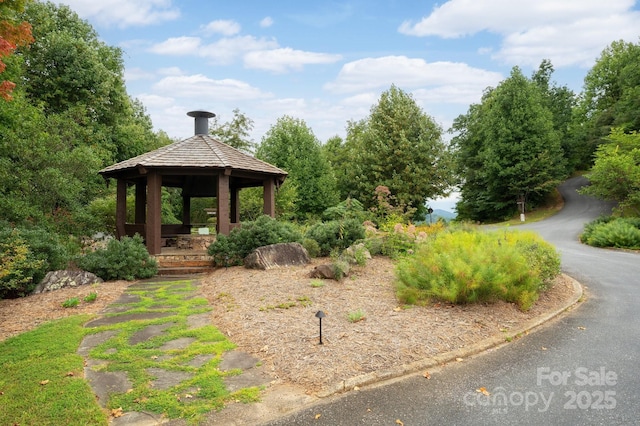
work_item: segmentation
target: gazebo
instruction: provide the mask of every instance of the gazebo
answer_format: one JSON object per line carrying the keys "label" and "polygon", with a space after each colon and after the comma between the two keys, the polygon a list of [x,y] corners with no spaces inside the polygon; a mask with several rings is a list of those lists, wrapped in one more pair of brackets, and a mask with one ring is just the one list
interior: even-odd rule
{"label": "gazebo", "polygon": [[[195,119],[195,135],[189,138],[107,167],[98,172],[106,180],[117,179],[116,226],[116,237],[131,236],[137,233],[142,236],[151,255],[160,254],[163,238],[191,233],[191,197],[215,197],[217,219],[216,232],[227,235],[233,227],[240,226],[239,213],[239,193],[242,188],[263,186],[263,210],[266,215],[275,216],[275,190],[286,178],[287,172],[242,152],[208,135],[208,119],[216,115],[206,111],[192,111],[187,114]],[[182,223],[177,225],[161,224],[161,192],[163,186],[182,188]],[[135,223],[126,223],[127,189],[135,185]]]}

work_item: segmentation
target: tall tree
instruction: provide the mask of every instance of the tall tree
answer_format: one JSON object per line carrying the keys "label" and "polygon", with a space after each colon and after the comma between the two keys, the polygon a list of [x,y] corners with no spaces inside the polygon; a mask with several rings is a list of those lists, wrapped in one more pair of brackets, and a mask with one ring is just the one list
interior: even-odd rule
{"label": "tall tree", "polygon": [[458,215],[463,218],[483,221],[506,218],[516,211],[518,201],[535,206],[554,188],[565,174],[565,163],[558,133],[554,128],[553,114],[547,106],[542,92],[537,84],[524,77],[519,68],[514,67],[510,76],[496,88],[486,92],[480,105],[472,105],[466,115],[457,118],[452,129],[458,133],[452,140],[456,148],[458,172],[462,179],[461,198],[457,206]]}
{"label": "tall tree", "polygon": [[[10,56],[19,46],[25,46],[32,42],[33,38],[31,34],[31,25],[26,22],[20,22],[17,14],[23,11],[26,0],[18,0],[6,1],[2,0],[0,3],[0,75],[5,71],[6,65],[3,58]],[[15,86],[14,82],[7,80],[0,80],[0,98],[7,100],[11,100],[11,92]]]}
{"label": "tall tree", "polygon": [[26,7],[23,18],[32,25],[35,41],[30,48],[17,51],[23,58],[22,78],[28,98],[35,104],[41,105],[47,115],[66,114],[69,119],[88,125],[93,129],[96,137],[92,143],[97,144],[106,156],[105,162],[121,161],[154,148],[158,144],[143,106],[128,96],[124,82],[124,65],[121,48],[109,46],[100,40],[94,29],[67,6],[48,3],[33,2]]}
{"label": "tall tree", "polygon": [[551,81],[554,70],[553,66],[549,60],[545,59],[541,63],[537,71],[532,74],[532,81],[541,89],[543,100],[545,105],[552,113],[553,126],[558,134],[565,157],[567,161],[567,172],[571,173],[577,169],[580,165],[581,160],[580,155],[580,148],[573,145],[575,141],[571,133],[573,112],[577,99],[575,93],[566,86],[558,86],[557,83]]}
{"label": "tall tree", "polygon": [[289,173],[287,180],[289,185],[296,187],[295,206],[295,216],[299,218],[319,215],[327,208],[335,205],[338,201],[335,178],[332,169],[323,152],[319,141],[303,120],[285,116],[278,119],[276,124],[269,129],[263,138],[256,152],[256,157],[282,168]]}
{"label": "tall tree", "polygon": [[449,194],[453,181],[451,156],[442,138],[442,131],[439,125],[418,106],[412,96],[393,85],[390,89],[382,93],[378,103],[372,107],[369,116],[358,122],[349,122],[345,147],[347,154],[341,158],[351,158],[350,168],[345,173],[340,184],[343,192],[347,195],[360,201],[369,209],[375,204],[375,189],[380,186],[387,187],[400,204],[407,209],[415,209],[418,215],[424,212],[426,200]]}
{"label": "tall tree", "polygon": [[213,135],[226,144],[246,153],[252,153],[256,147],[256,143],[251,139],[250,134],[254,127],[254,122],[237,108],[233,110],[233,119],[224,123],[220,123],[218,115],[210,121],[209,130],[209,134]]}
{"label": "tall tree", "polygon": [[626,132],[636,131],[640,130],[640,69],[640,43],[635,44],[620,40],[612,43],[604,50],[584,79],[584,87],[582,96],[576,108],[572,132],[575,139],[574,145],[581,147],[584,166],[590,166],[592,159],[592,155],[595,149],[609,134],[614,126]]}

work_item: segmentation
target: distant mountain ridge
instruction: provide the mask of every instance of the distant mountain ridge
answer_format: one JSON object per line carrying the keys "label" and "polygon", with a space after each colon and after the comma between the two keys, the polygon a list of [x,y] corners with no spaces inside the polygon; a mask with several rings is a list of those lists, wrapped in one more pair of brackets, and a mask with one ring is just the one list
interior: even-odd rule
{"label": "distant mountain ridge", "polygon": [[[434,209],[432,214],[431,221],[436,222],[440,217],[447,221],[457,218],[457,214],[446,210],[440,209]],[[429,221],[429,217],[427,214],[427,219],[426,217],[427,222]]]}

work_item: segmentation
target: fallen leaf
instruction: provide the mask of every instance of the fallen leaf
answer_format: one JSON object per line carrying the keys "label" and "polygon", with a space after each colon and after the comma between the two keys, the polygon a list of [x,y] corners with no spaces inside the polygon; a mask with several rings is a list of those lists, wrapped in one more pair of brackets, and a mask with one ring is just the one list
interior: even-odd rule
{"label": "fallen leaf", "polygon": [[429,372],[427,370],[423,375],[423,377],[427,378],[425,379],[430,379],[431,377]]}
{"label": "fallen leaf", "polygon": [[75,375],[74,372],[70,371],[68,372],[67,372],[65,376],[70,377]]}
{"label": "fallen leaf", "polygon": [[404,426],[404,423],[400,420],[398,419],[394,422],[397,424],[401,426]]}
{"label": "fallen leaf", "polygon": [[481,393],[486,396],[489,396],[490,394],[485,387],[481,387],[477,389],[476,388],[476,392]]}
{"label": "fallen leaf", "polygon": [[360,388],[358,386],[354,386],[353,390],[354,389],[356,391],[358,391]]}
{"label": "fallen leaf", "polygon": [[582,326],[576,327],[580,330],[586,330],[586,327]]}
{"label": "fallen leaf", "polygon": [[40,382],[40,385],[45,385],[49,383],[51,381],[47,380],[44,380]]}
{"label": "fallen leaf", "polygon": [[393,310],[393,311],[398,312],[399,312],[403,309],[399,307],[395,307]]}
{"label": "fallen leaf", "polygon": [[116,409],[112,409],[111,412],[112,417],[117,418],[122,416],[123,415],[123,411],[122,407],[120,407]]}
{"label": "fallen leaf", "polygon": [[185,398],[192,398],[194,397],[190,394],[185,394]]}
{"label": "fallen leaf", "polygon": [[541,347],[541,350],[545,351],[548,349],[545,347]]}
{"label": "fallen leaf", "polygon": [[458,362],[462,362],[463,360],[463,358],[459,357],[457,357],[456,360]]}
{"label": "fallen leaf", "polygon": [[318,420],[321,416],[321,414],[317,414],[314,416],[315,420]]}
{"label": "fallen leaf", "polygon": [[127,389],[126,393],[128,394],[133,392],[133,389],[131,388],[129,389]]}

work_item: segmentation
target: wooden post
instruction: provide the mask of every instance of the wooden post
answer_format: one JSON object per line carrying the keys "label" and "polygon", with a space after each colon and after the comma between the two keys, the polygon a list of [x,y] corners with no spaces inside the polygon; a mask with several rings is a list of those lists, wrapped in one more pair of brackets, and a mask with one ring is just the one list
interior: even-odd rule
{"label": "wooden post", "polygon": [[275,218],[275,183],[273,177],[272,179],[263,180],[263,210],[264,214]]}
{"label": "wooden post", "polygon": [[125,227],[126,219],[126,206],[127,184],[125,180],[121,179],[117,179],[116,199],[116,238],[119,239],[126,235]]}
{"label": "wooden post", "polygon": [[239,199],[240,189],[238,188],[231,188],[230,193],[230,198],[231,202],[230,209],[230,213],[231,223],[236,224],[240,222],[240,197]]}
{"label": "wooden post", "polygon": [[229,176],[223,173],[218,174],[217,199],[217,232],[228,236],[230,229],[230,208],[229,203],[230,199]]}
{"label": "wooden post", "polygon": [[146,234],[146,245],[150,255],[161,254],[161,194],[162,176],[156,171],[152,171],[147,176],[147,205]]}

